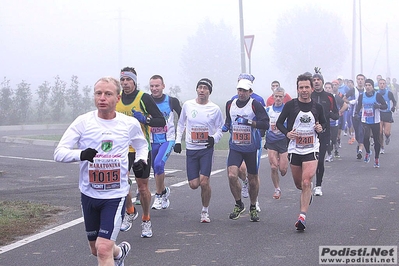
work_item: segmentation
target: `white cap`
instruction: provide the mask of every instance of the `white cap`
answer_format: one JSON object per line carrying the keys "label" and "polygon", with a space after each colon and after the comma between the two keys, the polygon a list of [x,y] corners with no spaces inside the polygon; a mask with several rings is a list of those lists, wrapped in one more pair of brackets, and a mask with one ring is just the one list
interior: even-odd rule
{"label": "white cap", "polygon": [[250,80],[245,79],[241,79],[241,81],[240,79],[237,85],[237,89],[241,88],[239,89],[249,90],[251,89],[253,84],[252,83]]}

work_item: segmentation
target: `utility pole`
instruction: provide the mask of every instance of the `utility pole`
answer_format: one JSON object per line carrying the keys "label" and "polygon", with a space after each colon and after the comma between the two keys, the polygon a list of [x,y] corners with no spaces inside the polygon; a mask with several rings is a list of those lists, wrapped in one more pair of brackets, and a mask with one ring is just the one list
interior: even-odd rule
{"label": "utility pole", "polygon": [[355,67],[356,67],[356,30],[356,0],[353,0],[353,17],[352,36],[352,70],[351,77],[354,78],[356,74],[355,71],[356,71]]}
{"label": "utility pole", "polygon": [[241,73],[246,73],[246,68],[245,55],[245,51],[244,44],[245,46],[244,39],[244,28],[243,15],[243,11],[242,0],[239,0],[239,9],[240,27],[240,36],[241,54]]}

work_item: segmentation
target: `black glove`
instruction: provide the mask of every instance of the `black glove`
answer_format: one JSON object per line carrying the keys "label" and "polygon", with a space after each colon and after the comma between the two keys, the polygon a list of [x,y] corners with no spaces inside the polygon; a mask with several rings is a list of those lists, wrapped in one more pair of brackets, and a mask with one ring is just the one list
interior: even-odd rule
{"label": "black glove", "polygon": [[379,103],[374,103],[373,105],[374,109],[380,109],[381,104]]}
{"label": "black glove", "polygon": [[134,163],[133,166],[133,171],[135,175],[135,177],[141,178],[142,177],[147,166],[147,165],[141,158],[140,160]]}
{"label": "black glove", "polygon": [[179,153],[180,154],[182,150],[181,145],[180,143],[176,143],[174,147],[174,151],[175,153]]}
{"label": "black glove", "polygon": [[214,146],[214,138],[210,136],[208,136],[208,144],[205,146],[208,148],[213,148]]}
{"label": "black glove", "polygon": [[93,158],[95,157],[98,152],[97,150],[90,148],[86,148],[88,149],[83,150],[80,155],[80,160],[82,161],[86,160],[92,162],[93,162]]}
{"label": "black glove", "polygon": [[394,105],[391,109],[391,112],[395,112],[396,107],[395,109]]}

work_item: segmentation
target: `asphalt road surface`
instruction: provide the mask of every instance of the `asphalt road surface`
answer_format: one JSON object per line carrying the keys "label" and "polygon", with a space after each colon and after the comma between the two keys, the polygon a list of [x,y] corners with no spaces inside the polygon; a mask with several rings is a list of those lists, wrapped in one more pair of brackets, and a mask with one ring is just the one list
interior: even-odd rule
{"label": "asphalt road surface", "polygon": [[[153,237],[146,239],[140,238],[141,230],[139,219],[135,221],[130,231],[120,233],[117,242],[128,241],[132,247],[124,265],[317,265],[319,261],[319,246],[332,245],[352,246],[379,245],[397,246],[399,241],[399,192],[398,157],[399,139],[399,124],[394,122],[391,143],[385,147],[385,153],[380,156],[380,168],[373,168],[373,160],[368,164],[356,159],[355,146],[347,144],[348,136],[342,136],[341,156],[326,164],[323,186],[323,196],[314,198],[307,216],[307,229],[301,233],[295,230],[294,224],[298,216],[300,192],[295,188],[290,171],[281,180],[282,196],[280,200],[273,200],[272,195],[274,190],[270,177],[270,167],[266,156],[261,160],[260,171],[261,182],[259,200],[261,209],[259,223],[250,222],[247,210],[237,221],[229,220],[228,215],[233,209],[235,203],[229,188],[226,171],[227,151],[216,151],[211,179],[212,193],[210,212],[211,223],[203,224],[199,222],[201,209],[200,190],[191,190],[186,183],[185,154],[172,154],[167,164],[166,184],[171,188],[171,206],[165,210],[152,210]],[[0,248],[0,266],[25,265],[96,265],[96,258],[90,254],[82,222],[80,207],[80,193],[78,189],[78,163],[64,164],[53,162],[54,142],[43,143],[36,141],[15,140],[16,135],[55,134],[64,130],[34,129],[0,131],[0,200],[25,200],[47,203],[66,208],[59,216],[57,223],[38,231],[37,235],[22,237],[19,242]],[[155,181],[150,178],[150,190],[155,193]],[[249,199],[243,199],[245,206],[249,210]]]}

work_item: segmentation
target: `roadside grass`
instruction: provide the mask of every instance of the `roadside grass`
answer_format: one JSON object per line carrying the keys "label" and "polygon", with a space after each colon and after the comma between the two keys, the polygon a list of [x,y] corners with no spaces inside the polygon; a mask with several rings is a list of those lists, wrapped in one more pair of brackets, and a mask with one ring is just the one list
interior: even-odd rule
{"label": "roadside grass", "polygon": [[20,237],[32,234],[41,231],[46,226],[55,222],[56,218],[55,215],[64,210],[58,207],[47,205],[49,204],[34,203],[26,201],[0,201],[0,246],[2,246],[19,239]]}

